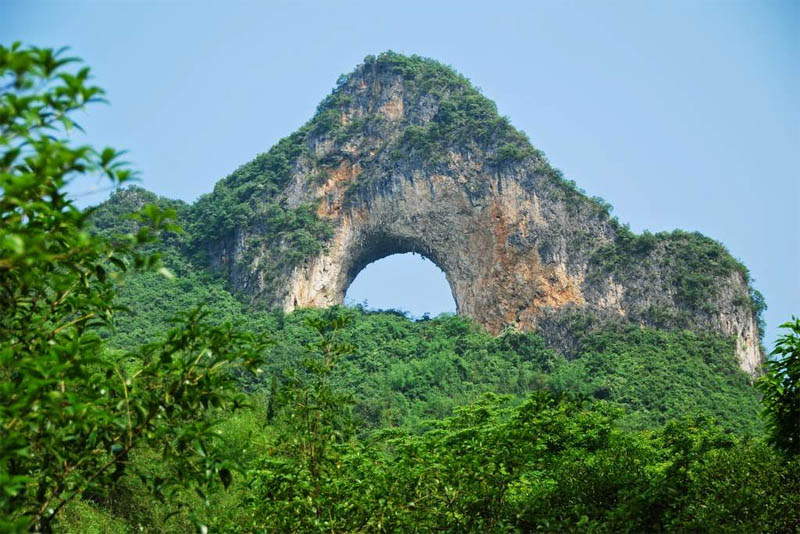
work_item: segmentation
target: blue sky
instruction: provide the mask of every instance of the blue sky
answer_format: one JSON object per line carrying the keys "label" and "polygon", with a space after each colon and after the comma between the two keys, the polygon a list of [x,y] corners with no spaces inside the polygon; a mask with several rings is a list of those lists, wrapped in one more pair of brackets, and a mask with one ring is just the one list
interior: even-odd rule
{"label": "blue sky", "polygon": [[[106,88],[112,105],[96,107],[82,118],[89,142],[129,149],[129,158],[142,173],[142,186],[163,195],[190,201],[211,190],[215,182],[304,123],[341,74],[352,70],[365,56],[389,49],[437,58],[468,76],[571,180],[615,205],[615,214],[635,230],[696,229],[722,242],[749,267],[769,305],[767,345],[771,345],[779,323],[800,312],[800,172],[797,164],[800,153],[800,1],[555,2],[235,2],[52,2],[4,0],[0,5],[0,40],[69,47],[92,66],[98,84]],[[387,259],[365,270],[348,293],[350,300],[410,310],[416,314],[452,309],[452,300],[441,273],[417,256]],[[103,192],[81,198],[84,203],[104,196]]]}

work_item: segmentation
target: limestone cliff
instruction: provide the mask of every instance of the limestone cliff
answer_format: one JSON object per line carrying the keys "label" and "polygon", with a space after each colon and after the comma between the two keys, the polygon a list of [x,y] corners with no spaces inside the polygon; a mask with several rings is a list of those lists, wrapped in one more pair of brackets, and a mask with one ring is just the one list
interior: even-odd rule
{"label": "limestone cliff", "polygon": [[344,76],[307,125],[218,184],[214,193],[199,201],[196,220],[206,240],[199,244],[211,266],[229,277],[232,288],[267,306],[291,308],[340,304],[350,283],[366,264],[393,253],[418,252],[435,262],[447,276],[459,313],[469,315],[496,333],[505,328],[540,329],[547,337],[556,338],[566,316],[576,313],[658,327],[710,330],[735,337],[740,364],[747,372],[755,373],[762,362],[757,314],[746,269],[733,259],[721,245],[700,235],[682,232],[636,236],[610,216],[607,204],[587,197],[550,166],[546,160],[464,77],[431,60],[388,53],[366,59],[352,74]]}

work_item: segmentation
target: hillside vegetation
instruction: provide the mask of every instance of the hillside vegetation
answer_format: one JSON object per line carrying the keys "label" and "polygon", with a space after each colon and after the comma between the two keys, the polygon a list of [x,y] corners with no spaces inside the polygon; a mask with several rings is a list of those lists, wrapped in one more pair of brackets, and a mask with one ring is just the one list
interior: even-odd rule
{"label": "hillside vegetation", "polygon": [[[427,418],[450,416],[454,407],[476,399],[484,392],[507,393],[521,398],[534,390],[547,389],[587,398],[603,399],[624,405],[626,413],[621,420],[635,428],[649,428],[677,416],[693,414],[714,417],[725,428],[740,434],[758,435],[763,431],[757,393],[751,386],[749,377],[738,368],[732,340],[713,334],[682,330],[654,330],[621,322],[596,325],[591,316],[576,313],[563,326],[578,338],[577,350],[567,351],[548,345],[538,334],[509,331],[494,337],[467,318],[451,316],[419,321],[406,318],[401,312],[375,313],[355,308],[347,312],[351,320],[342,335],[355,349],[334,374],[334,381],[357,398],[356,410],[368,426],[416,424]],[[273,376],[282,382],[284,370],[297,367],[313,334],[307,320],[325,317],[328,311],[304,310],[287,315],[279,311],[263,311],[230,293],[220,278],[197,266],[184,252],[193,235],[167,235],[162,242],[163,262],[177,276],[171,280],[155,272],[128,278],[120,289],[120,301],[129,312],[118,316],[108,338],[108,345],[123,350],[151,340],[170,327],[171,318],[179,312],[202,304],[214,322],[232,321],[251,331],[267,334],[276,341],[259,386],[267,385]],[[134,187],[117,193],[93,213],[91,221],[102,235],[110,236],[133,228],[124,214],[148,202],[177,209],[178,215],[189,208]]]}

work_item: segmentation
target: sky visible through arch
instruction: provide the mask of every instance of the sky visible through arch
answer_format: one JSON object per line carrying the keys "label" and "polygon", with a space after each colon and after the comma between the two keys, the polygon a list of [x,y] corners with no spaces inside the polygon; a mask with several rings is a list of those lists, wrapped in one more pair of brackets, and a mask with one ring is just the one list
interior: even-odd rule
{"label": "sky visible through arch", "polygon": [[346,292],[345,305],[363,305],[370,309],[396,309],[407,312],[412,318],[420,318],[427,313],[432,317],[444,313],[455,313],[456,307],[451,290],[444,273],[431,261],[423,256],[412,253],[390,255],[367,265],[357,276]]}
{"label": "sky visible through arch", "polygon": [[[636,231],[697,230],[718,240],[749,267],[768,303],[766,344],[772,346],[779,323],[800,312],[800,177],[798,171],[800,108],[800,1],[706,1],[644,2],[637,0],[538,2],[408,1],[391,3],[369,1],[173,2],[132,2],[4,0],[0,4],[0,39],[56,47],[68,45],[93,68],[97,83],[107,89],[111,105],[92,109],[82,121],[91,143],[129,149],[129,159],[142,174],[142,185],[158,194],[191,201],[212,189],[214,183],[306,122],[342,72],[350,72],[366,55],[388,50],[434,57],[470,77],[554,164],[591,195],[601,196],[615,206],[615,214]],[[101,201],[108,192],[80,197],[84,203]],[[80,192],[90,192],[95,184],[81,184]]]}

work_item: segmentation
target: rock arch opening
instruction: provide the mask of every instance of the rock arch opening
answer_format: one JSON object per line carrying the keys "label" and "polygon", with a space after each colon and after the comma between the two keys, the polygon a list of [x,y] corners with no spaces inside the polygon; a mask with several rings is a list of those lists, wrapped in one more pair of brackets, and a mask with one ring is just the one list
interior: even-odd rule
{"label": "rock arch opening", "polygon": [[389,255],[369,263],[358,272],[345,292],[345,305],[363,305],[368,308],[385,310],[390,309],[407,312],[411,317],[418,318],[426,315],[433,317],[443,313],[456,313],[456,306],[451,287],[444,272],[432,261],[424,256],[411,253]]}

